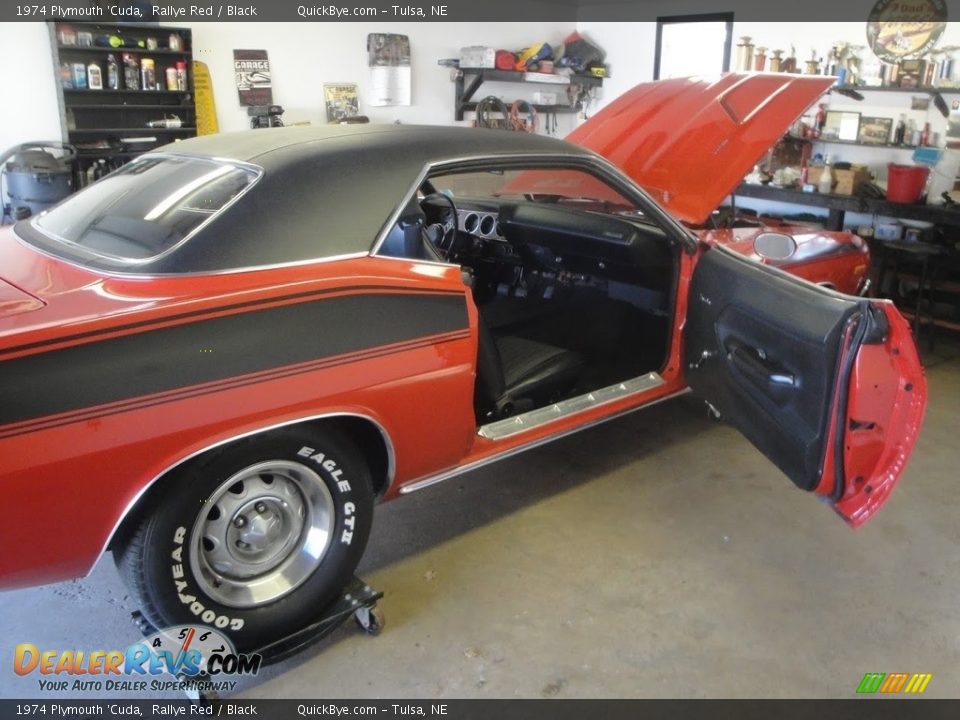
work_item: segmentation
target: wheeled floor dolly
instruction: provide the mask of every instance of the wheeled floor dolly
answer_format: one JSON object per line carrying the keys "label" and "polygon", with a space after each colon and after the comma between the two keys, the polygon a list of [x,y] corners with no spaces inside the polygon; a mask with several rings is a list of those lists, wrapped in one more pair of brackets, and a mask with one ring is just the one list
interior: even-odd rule
{"label": "wheeled floor dolly", "polygon": [[[302,651],[326,637],[352,617],[360,628],[367,634],[375,636],[382,631],[384,624],[383,614],[376,604],[384,595],[362,580],[354,576],[340,594],[321,611],[314,622],[288,635],[259,648],[246,651],[250,654],[259,654],[263,657],[261,667],[278,663]],[[206,705],[219,699],[216,691],[184,690],[189,699]],[[158,631],[138,610],[130,614],[134,622],[145,637]],[[189,678],[200,683],[211,680],[205,673]]]}

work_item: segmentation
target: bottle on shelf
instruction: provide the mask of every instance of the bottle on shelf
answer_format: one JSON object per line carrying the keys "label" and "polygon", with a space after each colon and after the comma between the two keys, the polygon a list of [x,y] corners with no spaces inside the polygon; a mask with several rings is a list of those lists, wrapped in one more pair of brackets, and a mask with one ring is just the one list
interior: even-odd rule
{"label": "bottle on shelf", "polygon": [[143,90],[156,90],[155,66],[154,59],[147,57],[143,57],[140,62],[141,86]]}
{"label": "bottle on shelf", "polygon": [[102,70],[96,62],[91,62],[87,67],[87,80],[88,88],[92,90],[103,90],[103,85]]}
{"label": "bottle on shelf", "polygon": [[60,62],[60,79],[62,87],[66,89],[74,89],[73,78],[73,68],[71,63],[67,62]]}
{"label": "bottle on shelf", "polygon": [[911,118],[907,122],[904,142],[908,145],[912,146],[916,146],[919,139],[915,121]]}
{"label": "bottle on shelf", "polygon": [[78,62],[72,64],[73,72],[73,87],[76,89],[87,89],[87,67],[82,63]]}
{"label": "bottle on shelf", "polygon": [[177,75],[177,89],[180,91],[186,91],[188,86],[187,66],[185,61],[179,61],[176,63]]}
{"label": "bottle on shelf", "polygon": [[822,103],[818,105],[818,109],[815,116],[815,137],[820,137],[825,126],[826,118],[826,104]]}
{"label": "bottle on shelf", "polygon": [[123,53],[122,57],[124,81],[124,89],[131,90],[140,90],[140,78],[139,63],[135,55],[128,53]]}
{"label": "bottle on shelf", "polygon": [[930,134],[931,131],[930,126],[930,122],[925,122],[923,128],[920,132],[918,146],[929,146]]}
{"label": "bottle on shelf", "polygon": [[828,194],[832,191],[833,183],[833,176],[829,154],[824,157],[824,165],[818,181],[818,185],[817,188],[819,193]]}
{"label": "bottle on shelf", "polygon": [[110,53],[107,57],[107,87],[111,90],[116,90],[120,89],[120,78],[119,67],[114,54]]}
{"label": "bottle on shelf", "polygon": [[906,125],[905,114],[901,114],[895,129],[894,133],[893,144],[900,145],[904,144],[905,139]]}

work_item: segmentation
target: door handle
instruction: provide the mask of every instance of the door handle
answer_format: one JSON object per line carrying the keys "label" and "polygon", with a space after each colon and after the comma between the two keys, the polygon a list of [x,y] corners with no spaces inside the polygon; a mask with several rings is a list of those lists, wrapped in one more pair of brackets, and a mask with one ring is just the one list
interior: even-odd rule
{"label": "door handle", "polygon": [[738,370],[756,384],[767,389],[780,400],[784,390],[791,390],[797,387],[796,377],[769,359],[763,350],[744,345],[736,342],[728,348],[728,359]]}

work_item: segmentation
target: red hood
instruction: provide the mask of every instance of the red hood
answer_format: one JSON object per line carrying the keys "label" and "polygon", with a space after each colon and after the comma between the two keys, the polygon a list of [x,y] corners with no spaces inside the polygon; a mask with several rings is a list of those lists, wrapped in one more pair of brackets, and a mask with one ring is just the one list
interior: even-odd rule
{"label": "red hood", "polygon": [[778,74],[728,74],[715,79],[681,78],[639,84],[608,105],[565,138],[607,158],[641,186],[678,219],[700,225],[802,113],[835,82],[831,77]]}

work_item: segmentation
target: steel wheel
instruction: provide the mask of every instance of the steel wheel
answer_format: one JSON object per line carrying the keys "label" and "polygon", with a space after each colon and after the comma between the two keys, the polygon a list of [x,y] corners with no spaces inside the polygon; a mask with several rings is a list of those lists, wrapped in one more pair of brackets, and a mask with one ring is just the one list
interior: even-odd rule
{"label": "steel wheel", "polygon": [[191,569],[202,591],[212,599],[228,607],[251,608],[278,600],[298,587],[315,571],[326,555],[334,529],[335,511],[331,492],[318,473],[301,463],[283,460],[270,460],[244,468],[224,481],[211,493],[190,534],[193,546],[190,556]]}
{"label": "steel wheel", "polygon": [[155,628],[199,623],[225,632],[240,651],[259,649],[316,621],[319,611],[345,587],[364,551],[372,523],[374,498],[371,471],[351,439],[333,428],[312,426],[276,430],[221,447],[174,470],[142,505],[136,524],[128,526],[114,549],[115,560],[142,613]]}

